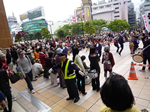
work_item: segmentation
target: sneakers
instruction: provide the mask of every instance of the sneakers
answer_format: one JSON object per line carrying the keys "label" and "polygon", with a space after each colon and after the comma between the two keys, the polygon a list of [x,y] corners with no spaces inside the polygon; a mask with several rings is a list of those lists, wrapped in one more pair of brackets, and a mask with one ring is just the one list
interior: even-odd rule
{"label": "sneakers", "polygon": [[34,94],[36,92],[33,90],[31,90],[31,93]]}
{"label": "sneakers", "polygon": [[16,101],[17,100],[16,96],[12,96],[12,101]]}

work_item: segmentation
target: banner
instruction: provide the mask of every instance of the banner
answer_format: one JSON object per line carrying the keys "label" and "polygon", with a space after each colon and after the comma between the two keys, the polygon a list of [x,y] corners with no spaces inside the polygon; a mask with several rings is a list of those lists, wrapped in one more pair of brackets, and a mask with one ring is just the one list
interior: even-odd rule
{"label": "banner", "polygon": [[147,25],[147,31],[150,32],[150,11],[146,11],[145,13]]}
{"label": "banner", "polygon": [[141,16],[143,17],[146,30],[148,31],[148,25],[145,13],[144,15]]}

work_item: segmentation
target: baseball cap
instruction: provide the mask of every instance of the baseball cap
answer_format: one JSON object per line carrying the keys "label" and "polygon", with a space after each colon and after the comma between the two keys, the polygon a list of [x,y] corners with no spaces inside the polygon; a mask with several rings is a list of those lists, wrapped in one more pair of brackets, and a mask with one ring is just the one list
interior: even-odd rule
{"label": "baseball cap", "polygon": [[20,50],[21,51],[18,51],[19,56],[20,54],[24,54],[24,51]]}

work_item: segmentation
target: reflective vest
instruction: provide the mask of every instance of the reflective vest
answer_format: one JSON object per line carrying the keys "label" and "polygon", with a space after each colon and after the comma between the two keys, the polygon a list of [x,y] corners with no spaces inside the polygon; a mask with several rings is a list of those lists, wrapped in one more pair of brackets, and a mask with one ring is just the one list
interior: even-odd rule
{"label": "reflective vest", "polygon": [[[65,67],[65,72],[64,74],[62,70],[62,74],[64,75],[64,79],[74,79],[76,76],[76,74],[75,74],[71,76],[67,76],[67,73],[70,60],[68,60]],[[63,62],[61,62],[61,67],[63,67]]]}

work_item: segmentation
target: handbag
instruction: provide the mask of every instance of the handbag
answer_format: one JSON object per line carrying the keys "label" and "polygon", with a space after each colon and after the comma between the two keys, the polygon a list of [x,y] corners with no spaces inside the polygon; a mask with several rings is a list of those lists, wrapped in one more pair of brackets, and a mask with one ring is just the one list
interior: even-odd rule
{"label": "handbag", "polygon": [[14,72],[10,77],[10,80],[12,84],[13,84],[20,80],[20,78],[19,74],[18,74]]}
{"label": "handbag", "polygon": [[89,70],[87,75],[92,79],[94,79],[98,77],[98,72],[97,74],[96,69],[92,70]]}

